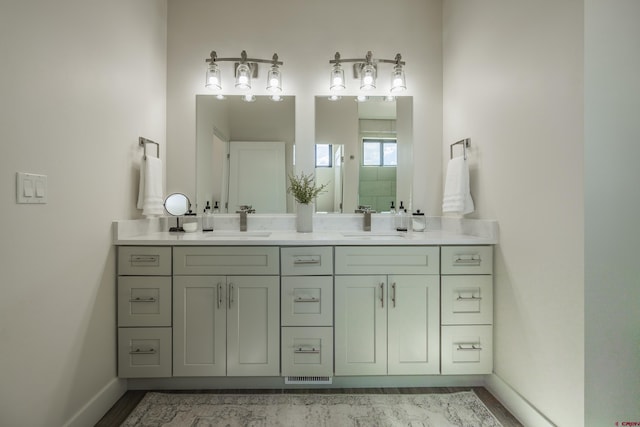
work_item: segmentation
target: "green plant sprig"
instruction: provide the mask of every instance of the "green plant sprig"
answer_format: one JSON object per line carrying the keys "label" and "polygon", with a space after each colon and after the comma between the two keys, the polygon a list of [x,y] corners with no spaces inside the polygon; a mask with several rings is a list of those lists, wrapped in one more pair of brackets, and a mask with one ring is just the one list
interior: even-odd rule
{"label": "green plant sprig", "polygon": [[295,199],[298,203],[305,204],[309,204],[321,193],[326,192],[327,184],[322,184],[318,186],[315,183],[313,174],[306,175],[302,172],[299,176],[293,175],[289,175],[290,185],[287,190]]}

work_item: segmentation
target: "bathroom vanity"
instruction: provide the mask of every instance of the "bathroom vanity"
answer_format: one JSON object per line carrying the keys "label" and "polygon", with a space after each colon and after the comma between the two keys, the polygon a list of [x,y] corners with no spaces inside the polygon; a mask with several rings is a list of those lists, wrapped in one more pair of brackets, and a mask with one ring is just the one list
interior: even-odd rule
{"label": "bathroom vanity", "polygon": [[453,231],[440,230],[423,233],[368,232],[323,230],[303,234],[285,230],[251,230],[242,234],[231,229],[208,233],[172,233],[160,231],[163,226],[136,226],[131,222],[118,222],[114,227],[114,242],[117,246],[118,300],[118,376],[125,378],[213,377],[270,377],[312,384],[342,377],[360,377],[488,374],[492,373],[493,273],[493,244],[497,243],[495,224],[480,224],[489,233],[465,234],[459,222]]}

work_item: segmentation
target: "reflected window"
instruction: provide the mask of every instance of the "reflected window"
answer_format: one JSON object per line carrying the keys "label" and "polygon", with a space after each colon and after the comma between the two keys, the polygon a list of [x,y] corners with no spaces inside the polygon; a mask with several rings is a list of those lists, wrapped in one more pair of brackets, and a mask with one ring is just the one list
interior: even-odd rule
{"label": "reflected window", "polygon": [[395,139],[381,139],[365,138],[363,141],[363,166],[397,166],[397,143]]}
{"label": "reflected window", "polygon": [[331,144],[316,144],[315,149],[315,167],[332,167],[332,148]]}

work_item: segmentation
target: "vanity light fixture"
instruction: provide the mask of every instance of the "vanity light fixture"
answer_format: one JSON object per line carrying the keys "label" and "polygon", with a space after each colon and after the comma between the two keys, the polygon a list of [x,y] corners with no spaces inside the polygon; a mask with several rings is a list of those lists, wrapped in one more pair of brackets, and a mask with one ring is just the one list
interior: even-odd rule
{"label": "vanity light fixture", "polygon": [[376,82],[378,70],[378,64],[386,63],[395,64],[391,74],[391,82],[390,91],[394,93],[406,90],[406,82],[404,70],[405,63],[402,59],[400,53],[396,54],[395,59],[376,59],[372,58],[372,54],[369,50],[364,59],[341,59],[340,53],[336,52],[334,59],[328,62],[332,65],[330,85],[330,90],[334,91],[345,89],[344,74],[340,64],[344,62],[353,63],[354,77],[360,79],[360,90],[371,90],[376,88]]}
{"label": "vanity light fixture", "polygon": [[205,61],[209,64],[207,68],[205,86],[210,89],[218,91],[222,90],[221,77],[219,62],[235,62],[235,86],[241,90],[247,90],[251,89],[252,79],[258,77],[258,63],[272,64],[267,76],[267,89],[272,92],[282,92],[282,75],[279,67],[284,63],[278,60],[278,55],[274,53],[272,60],[248,58],[246,51],[242,50],[240,58],[218,58],[216,52],[212,51],[209,57]]}
{"label": "vanity light fixture", "polygon": [[284,98],[280,95],[275,94],[270,97],[271,101],[278,102],[284,101]]}
{"label": "vanity light fixture", "polygon": [[369,100],[369,97],[364,95],[358,95],[354,100],[359,103],[361,102],[365,102]]}
{"label": "vanity light fixture", "polygon": [[328,98],[329,101],[338,101],[342,99],[342,97],[338,95],[329,95]]}
{"label": "vanity light fixture", "polygon": [[251,94],[244,94],[241,99],[245,102],[255,102],[256,100],[256,99],[255,95]]}

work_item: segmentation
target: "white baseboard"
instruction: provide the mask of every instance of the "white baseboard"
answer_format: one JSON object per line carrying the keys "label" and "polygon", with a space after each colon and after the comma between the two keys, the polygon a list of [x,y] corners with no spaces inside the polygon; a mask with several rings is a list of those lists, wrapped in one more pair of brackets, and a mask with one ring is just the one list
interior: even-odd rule
{"label": "white baseboard", "polygon": [[102,417],[127,390],[127,383],[125,379],[114,378],[97,393],[78,411],[64,424],[64,427],[83,427],[95,425]]}
{"label": "white baseboard", "polygon": [[494,373],[486,377],[484,385],[490,393],[500,401],[503,406],[521,422],[524,426],[531,427],[557,427],[550,420],[515,390]]}

